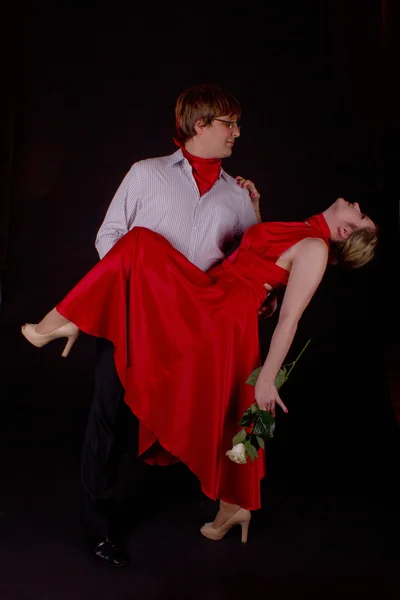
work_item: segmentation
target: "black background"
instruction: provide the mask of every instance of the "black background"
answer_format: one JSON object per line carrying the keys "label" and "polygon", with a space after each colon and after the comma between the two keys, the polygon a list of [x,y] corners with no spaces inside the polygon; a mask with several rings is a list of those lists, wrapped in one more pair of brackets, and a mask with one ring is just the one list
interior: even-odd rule
{"label": "black background", "polygon": [[[393,513],[398,472],[398,429],[388,373],[398,379],[398,312],[399,300],[397,290],[399,228],[398,166],[399,98],[396,89],[397,41],[395,37],[398,9],[388,0],[385,1],[268,2],[238,6],[196,5],[117,5],[24,3],[10,11],[2,39],[3,87],[0,229],[2,404],[1,435],[3,450],[0,463],[5,481],[4,513],[21,533],[39,518],[41,527],[67,529],[62,515],[69,511],[72,529],[77,510],[67,511],[65,501],[79,494],[79,452],[93,381],[95,340],[82,336],[66,362],[60,358],[61,346],[57,342],[39,350],[27,344],[18,331],[22,323],[38,321],[98,259],[93,242],[108,206],[125,173],[136,160],[173,152],[175,98],[186,86],[204,82],[215,83],[234,93],[243,106],[242,131],[232,157],[224,161],[224,168],[232,175],[244,175],[254,181],[260,191],[263,220],[300,219],[324,209],[339,195],[356,202],[381,224],[382,240],[377,262],[358,273],[339,273],[331,268],[305,314],[287,360],[292,360],[310,338],[312,342],[281,393],[290,415],[278,414],[275,440],[271,443],[268,478],[264,483],[267,507],[269,486],[283,504],[296,493],[328,503],[359,506],[360,498],[378,500]],[[192,484],[196,503],[198,490],[182,471],[170,476],[155,470],[145,477],[160,479],[167,498],[171,480],[183,496]],[[40,511],[43,488],[49,505],[53,493],[54,525]],[[260,325],[263,353],[277,317]],[[7,598],[20,598],[12,578]]]}

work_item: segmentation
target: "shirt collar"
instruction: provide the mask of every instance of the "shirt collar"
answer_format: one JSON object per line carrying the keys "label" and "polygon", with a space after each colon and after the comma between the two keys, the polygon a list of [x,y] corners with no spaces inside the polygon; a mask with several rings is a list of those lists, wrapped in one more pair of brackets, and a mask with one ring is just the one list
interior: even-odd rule
{"label": "shirt collar", "polygon": [[[179,149],[171,155],[170,156],[170,163],[172,166],[186,160],[182,153],[181,149]],[[218,177],[222,177],[225,181],[228,181],[228,175],[221,166],[220,176]]]}

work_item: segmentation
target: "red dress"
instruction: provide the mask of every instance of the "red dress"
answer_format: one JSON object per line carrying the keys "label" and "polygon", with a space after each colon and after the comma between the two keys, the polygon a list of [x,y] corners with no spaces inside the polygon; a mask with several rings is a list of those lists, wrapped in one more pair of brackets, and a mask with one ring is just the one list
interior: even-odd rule
{"label": "red dress", "polygon": [[139,454],[151,464],[169,464],[178,460],[186,464],[200,480],[202,489],[208,497],[234,503],[251,510],[260,508],[260,481],[265,473],[265,456],[261,450],[258,459],[245,465],[234,464],[226,455],[239,428],[238,423],[243,413],[254,401],[254,388],[246,383],[247,376],[260,364],[258,329],[258,310],[268,294],[263,283],[276,287],[287,284],[288,272],[274,263],[287,248],[307,237],[321,238],[328,244],[329,230],[323,215],[316,215],[304,222],[256,224],[247,230],[238,249],[220,265],[205,273],[195,266],[161,235],[143,227],[136,227],[120,239],[101,261],[94,266],[57,307],[58,311],[87,334],[111,340],[115,347],[115,360],[118,373],[125,392],[125,401],[140,420]]}

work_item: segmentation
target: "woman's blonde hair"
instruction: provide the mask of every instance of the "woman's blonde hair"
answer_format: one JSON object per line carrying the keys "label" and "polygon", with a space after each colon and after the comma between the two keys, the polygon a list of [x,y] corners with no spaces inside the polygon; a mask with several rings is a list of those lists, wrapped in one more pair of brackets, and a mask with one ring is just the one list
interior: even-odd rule
{"label": "woman's blonde hair", "polygon": [[374,258],[378,243],[378,228],[374,231],[368,228],[362,228],[352,232],[345,242],[334,243],[331,250],[331,263],[352,268],[359,268],[364,266]]}
{"label": "woman's blonde hair", "polygon": [[176,128],[176,139],[182,143],[196,135],[195,124],[199,119],[203,120],[204,125],[210,125],[216,117],[225,116],[235,116],[238,121],[241,115],[241,108],[238,100],[230,93],[223,90],[215,85],[204,85],[194,86],[181,93],[177,100],[175,108]]}

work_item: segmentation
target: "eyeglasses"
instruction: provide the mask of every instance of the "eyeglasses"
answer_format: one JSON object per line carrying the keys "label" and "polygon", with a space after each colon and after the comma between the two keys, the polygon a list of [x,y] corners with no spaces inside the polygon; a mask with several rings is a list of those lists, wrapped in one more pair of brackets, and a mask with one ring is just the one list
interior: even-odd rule
{"label": "eyeglasses", "polygon": [[227,128],[232,129],[236,128],[240,131],[241,126],[239,122],[235,121],[231,121],[218,118],[214,118],[214,120],[224,123],[224,124]]}

